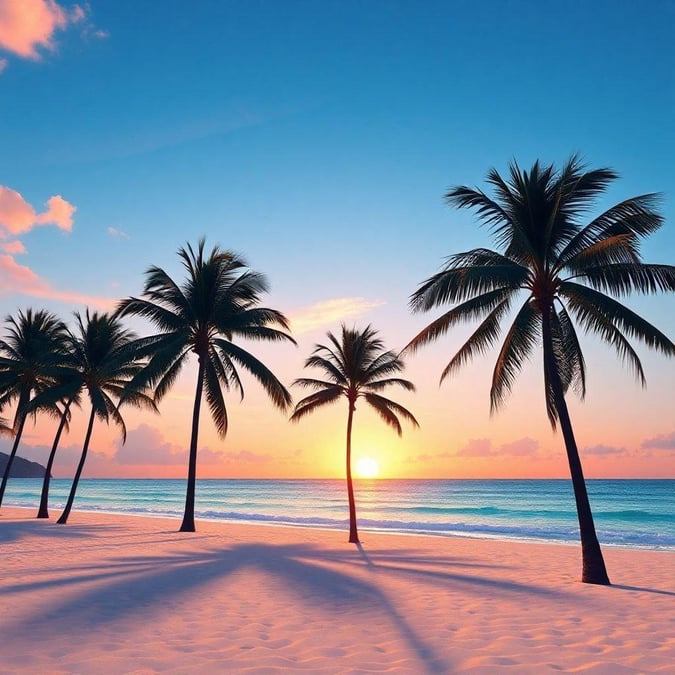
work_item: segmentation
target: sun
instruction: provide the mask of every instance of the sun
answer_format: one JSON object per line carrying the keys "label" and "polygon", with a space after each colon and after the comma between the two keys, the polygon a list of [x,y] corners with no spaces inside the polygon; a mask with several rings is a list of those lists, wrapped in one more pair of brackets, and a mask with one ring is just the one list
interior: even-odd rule
{"label": "sun", "polygon": [[369,479],[376,478],[379,473],[379,463],[371,457],[365,456],[359,458],[356,463],[356,472],[359,478]]}

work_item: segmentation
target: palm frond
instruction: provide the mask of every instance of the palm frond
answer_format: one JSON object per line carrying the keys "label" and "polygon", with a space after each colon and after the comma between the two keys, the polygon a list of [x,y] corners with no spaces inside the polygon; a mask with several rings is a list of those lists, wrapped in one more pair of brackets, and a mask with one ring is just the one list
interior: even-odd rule
{"label": "palm frond", "polygon": [[289,421],[297,422],[302,418],[313,412],[318,408],[324,405],[330,404],[338,400],[343,394],[342,388],[336,386],[324,389],[313,393],[302,399],[297,403],[291,416]]}
{"label": "palm frond", "polygon": [[206,400],[214,423],[219,436],[222,438],[226,437],[228,426],[228,419],[226,407],[221,387],[222,381],[214,364],[217,360],[217,358],[206,359],[204,366],[204,391]]}
{"label": "palm frond", "polygon": [[388,378],[381,380],[369,381],[363,385],[363,389],[374,391],[379,391],[392,386],[399,386],[408,391],[415,391],[416,389],[413,383],[407,380],[400,378]]}
{"label": "palm frond", "polygon": [[469,338],[456,353],[444,369],[440,378],[440,383],[460,368],[478,354],[485,354],[494,345],[500,334],[500,320],[510,307],[510,299],[506,298],[489,313]]}
{"label": "palm frond", "polygon": [[560,336],[566,360],[571,364],[570,369],[570,378],[567,386],[572,386],[582,400],[584,399],[586,391],[586,371],[585,360],[582,352],[580,343],[573,323],[565,308],[561,305],[556,315],[558,319],[560,328]]}
{"label": "palm frond", "polygon": [[495,412],[503,403],[510,392],[517,376],[526,360],[532,352],[540,333],[540,316],[534,305],[532,300],[528,298],[517,314],[505,338],[494,368],[490,395],[491,413]]}
{"label": "palm frond", "polygon": [[475,297],[456,306],[428,325],[403,348],[401,354],[411,354],[416,352],[421,346],[431,343],[447,333],[450,328],[459,323],[483,318],[485,314],[491,311],[515,291],[510,288],[500,288]]}
{"label": "palm frond", "polygon": [[567,306],[586,331],[596,334],[605,342],[614,348],[622,362],[626,363],[643,387],[646,383],[644,373],[640,359],[630,343],[623,334],[606,315],[584,296],[578,293],[566,295]]}
{"label": "palm frond", "polygon": [[450,260],[442,271],[426,280],[412,295],[409,304],[413,312],[426,311],[440,305],[463,302],[476,296],[496,290],[521,288],[525,284],[530,274],[527,268],[503,257],[502,264],[493,264],[454,266],[465,257],[475,253],[470,251]]}
{"label": "palm frond", "polygon": [[667,336],[650,323],[622,304],[610,297],[591,288],[571,282],[563,282],[559,289],[560,296],[566,297],[572,308],[579,307],[580,302],[586,307],[593,306],[596,311],[630,337],[639,339],[650,348],[657,350],[668,356],[675,356],[675,345]]}
{"label": "palm frond", "polygon": [[398,417],[402,417],[418,428],[419,424],[413,414],[404,407],[386,398],[371,392],[365,392],[364,397],[367,402],[378,414],[385,423],[395,429],[398,435],[402,436],[402,428]]}
{"label": "palm frond", "polygon": [[214,343],[222,352],[226,356],[239,364],[251,373],[255,379],[259,382],[274,404],[284,411],[291,403],[291,396],[287,390],[270,370],[260,361],[251,354],[233,343],[222,339],[214,339]]}
{"label": "palm frond", "polygon": [[593,288],[603,291],[608,291],[620,297],[633,292],[644,294],[651,294],[664,291],[675,291],[675,266],[659,264],[629,264],[623,263],[587,268],[580,276]]}
{"label": "palm frond", "polygon": [[622,234],[642,238],[658,230],[663,225],[663,218],[657,210],[661,197],[658,193],[653,193],[632,197],[613,206],[594,219],[579,231],[567,244],[558,256],[561,267],[565,265],[582,251],[587,248],[606,238]]}

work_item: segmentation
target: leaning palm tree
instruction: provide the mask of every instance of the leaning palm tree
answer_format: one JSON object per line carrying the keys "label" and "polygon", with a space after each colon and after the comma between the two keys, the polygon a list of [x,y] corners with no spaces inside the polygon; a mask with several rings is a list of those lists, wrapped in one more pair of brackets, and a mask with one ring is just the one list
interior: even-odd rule
{"label": "leaning palm tree", "polygon": [[154,340],[148,365],[136,381],[154,387],[155,400],[159,401],[169,391],[191,354],[196,354],[198,361],[197,383],[193,409],[185,508],[180,532],[195,531],[194,515],[199,418],[203,393],[220,437],[224,439],[229,425],[223,389],[236,388],[243,399],[244,391],[237,367],[245,368],[259,382],[277,407],[285,410],[291,401],[288,391],[263,363],[233,341],[235,337],[257,340],[296,342],[284,331],[289,329],[287,319],[278,311],[259,306],[260,296],[268,287],[265,276],[247,269],[247,263],[238,255],[215,246],[209,255],[204,254],[205,241],[201,238],[196,251],[189,245],[177,252],[188,276],[179,286],[162,268],[152,266],[147,271],[143,297],[123,299],[118,310],[121,315],[136,315],[149,319],[161,332],[148,340]]}
{"label": "leaning palm tree", "polygon": [[369,324],[364,330],[348,329],[342,324],[340,339],[328,331],[329,346],[318,344],[305,363],[305,367],[314,367],[323,371],[326,379],[299,378],[294,385],[317,390],[296,404],[291,420],[296,422],[325,404],[333,403],[342,397],[346,397],[348,404],[346,447],[346,472],[350,522],[349,543],[359,543],[356,516],[356,509],[351,468],[351,443],[353,418],[357,399],[362,398],[375,410],[385,423],[393,427],[400,437],[402,432],[399,415],[411,422],[416,427],[420,426],[414,416],[406,408],[377,393],[390,386],[395,385],[414,392],[414,385],[407,380],[392,376],[404,369],[403,361],[393,352],[384,350],[384,344]]}
{"label": "leaning palm tree", "polygon": [[[13,424],[14,440],[0,486],[0,506],[3,500],[7,483],[29,412],[27,408],[32,398],[50,386],[64,354],[66,327],[54,314],[41,310],[34,312],[30,308],[24,312],[19,310],[17,318],[9,316],[6,320],[9,325],[6,339],[0,339],[0,409],[15,402],[16,406]],[[31,411],[34,417],[37,413],[37,408]]]}
{"label": "leaning palm tree", "polygon": [[[87,310],[85,318],[76,312],[78,335],[71,334],[69,345],[72,361],[77,364],[81,384],[91,404],[91,409],[81,455],[65,508],[57,523],[66,524],[72,508],[80,478],[84,467],[96,417],[107,424],[112,420],[121,429],[123,443],[126,439],[126,427],[119,410],[121,404],[147,408],[156,411],[156,407],[152,399],[129,385],[145,364],[140,355],[135,334],[123,328],[119,318],[105,313],[91,313]],[[69,383],[68,400],[72,402],[78,394]]]}
{"label": "leaning palm tree", "polygon": [[27,406],[27,410],[48,409],[58,417],[59,421],[50,451],[45,469],[37,518],[42,519],[49,519],[48,503],[52,469],[63,432],[68,431],[73,405],[80,406],[81,400],[81,392],[85,385],[86,363],[82,362],[83,350],[73,348],[79,338],[68,332],[64,357],[53,376],[51,385],[33,399]]}
{"label": "leaning palm tree", "polygon": [[586,367],[576,328],[595,334],[612,347],[644,386],[645,377],[639,357],[628,340],[632,338],[671,357],[675,354],[675,345],[666,335],[611,296],[675,290],[675,266],[643,263],[640,254],[640,241],[661,227],[663,220],[656,210],[657,194],[648,194],[624,200],[583,225],[582,219],[592,203],[618,175],[611,169],[586,170],[577,156],[572,156],[560,170],[535,163],[528,173],[512,163],[507,181],[493,168],[486,178],[496,193],[493,199],[480,190],[462,186],[451,189],[445,196],[450,205],[473,208],[495,236],[498,251],[481,248],[449,256],[443,270],[423,282],[411,298],[412,311],[425,311],[454,302],[454,306],[420,332],[403,351],[411,352],[445,334],[450,328],[463,321],[482,320],[477,329],[451,359],[441,374],[441,381],[477,355],[481,355],[498,341],[501,323],[519,294],[522,302],[502,344],[492,378],[491,411],[496,411],[506,398],[524,362],[538,344],[542,344],[546,410],[553,429],[559,421],[565,443],[577,509],[582,549],[582,582],[610,584],[595,528],[577,446],[564,396],[571,387],[583,398],[585,393]]}

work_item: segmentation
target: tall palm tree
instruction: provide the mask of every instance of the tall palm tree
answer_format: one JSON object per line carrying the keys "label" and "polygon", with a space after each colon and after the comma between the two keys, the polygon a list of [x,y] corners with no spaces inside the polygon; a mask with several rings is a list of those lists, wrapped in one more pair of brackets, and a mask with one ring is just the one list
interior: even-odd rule
{"label": "tall palm tree", "polygon": [[423,282],[411,298],[412,311],[424,311],[455,302],[454,306],[426,327],[405,348],[408,353],[440,337],[461,321],[481,320],[480,325],[449,362],[441,374],[441,381],[474,357],[484,353],[499,340],[501,322],[518,296],[522,302],[501,346],[491,382],[491,410],[495,412],[505,400],[523,364],[538,344],[542,344],[546,410],[553,429],[559,421],[564,438],[576,503],[582,548],[582,580],[589,583],[610,584],[596,533],[581,464],[565,398],[570,386],[584,399],[586,368],[576,326],[595,334],[614,349],[644,386],[643,366],[628,338],[634,338],[670,357],[675,354],[673,342],[659,330],[611,296],[675,290],[675,266],[643,263],[639,252],[642,239],[659,229],[664,221],[656,210],[657,194],[648,194],[626,199],[584,224],[583,216],[618,174],[606,168],[587,171],[577,156],[572,156],[560,170],[535,162],[530,171],[523,171],[513,162],[507,181],[494,168],[486,176],[496,195],[492,199],[481,190],[462,186],[451,189],[445,196],[450,205],[473,208],[495,236],[498,251],[481,248],[449,256],[443,270]]}
{"label": "tall palm tree", "polygon": [[[141,358],[135,334],[123,328],[119,317],[104,313],[91,313],[87,310],[85,318],[76,312],[77,334],[71,334],[69,345],[72,362],[76,364],[82,386],[91,404],[91,409],[81,455],[65,508],[57,523],[66,524],[72,508],[80,478],[84,467],[96,417],[107,424],[112,420],[120,428],[123,441],[126,441],[126,426],[118,408],[123,404],[146,408],[157,411],[153,399],[129,385],[145,364]],[[69,383],[69,401],[73,401],[77,394]]]}
{"label": "tall palm tree", "polygon": [[63,431],[68,429],[68,425],[71,414],[71,407],[73,403],[79,396],[79,392],[71,397],[61,401],[63,408],[60,413],[59,422],[45,469],[38,512],[36,517],[40,519],[49,519],[48,505],[51,474],[55,458]]}
{"label": "tall palm tree", "polygon": [[278,408],[286,409],[291,401],[288,391],[263,363],[233,341],[235,337],[257,340],[296,342],[284,330],[290,329],[287,320],[279,311],[259,306],[260,295],[269,288],[264,275],[247,269],[247,264],[240,256],[215,246],[209,254],[205,254],[205,241],[201,238],[195,251],[190,245],[177,251],[188,277],[179,285],[162,269],[153,265],[147,271],[143,297],[123,299],[118,310],[121,316],[136,315],[149,319],[161,333],[150,338],[154,343],[149,364],[136,381],[145,382],[154,388],[157,402],[169,391],[191,354],[196,354],[198,361],[197,382],[193,409],[185,508],[180,531],[195,531],[194,514],[199,417],[203,393],[220,437],[224,439],[229,425],[223,389],[236,388],[243,399],[244,391],[237,367],[242,367],[256,378]]}
{"label": "tall palm tree", "polygon": [[[19,311],[16,318],[10,316],[6,318],[9,328],[5,339],[0,339],[0,409],[15,402],[16,406],[13,424],[14,440],[0,486],[0,506],[3,500],[7,483],[29,412],[27,408],[32,398],[50,386],[64,356],[64,348],[67,331],[65,325],[54,315],[43,310],[34,311],[29,308],[25,312]],[[37,409],[33,409],[32,414],[37,415]]]}
{"label": "tall palm tree", "polygon": [[346,443],[346,472],[350,522],[349,543],[359,543],[356,516],[356,509],[351,468],[351,445],[353,416],[358,398],[362,398],[375,410],[385,423],[394,428],[400,437],[402,431],[399,416],[405,418],[415,426],[420,426],[414,416],[406,408],[377,393],[395,384],[409,391],[414,391],[414,386],[410,381],[393,376],[404,369],[403,361],[392,351],[385,351],[384,344],[370,324],[364,330],[348,329],[342,324],[340,339],[328,331],[329,346],[318,344],[304,366],[323,370],[325,379],[299,378],[293,383],[299,386],[317,390],[296,404],[291,420],[295,422],[324,405],[332,403],[343,397],[347,398],[348,406]]}
{"label": "tall palm tree", "polygon": [[45,469],[37,518],[42,519],[49,519],[48,503],[52,469],[63,431],[68,431],[73,405],[80,406],[81,400],[81,393],[85,383],[86,363],[77,360],[82,356],[82,350],[76,350],[72,348],[78,339],[69,330],[66,342],[66,352],[58,370],[54,375],[52,384],[30,402],[28,406],[29,410],[47,408],[57,413],[59,421]]}

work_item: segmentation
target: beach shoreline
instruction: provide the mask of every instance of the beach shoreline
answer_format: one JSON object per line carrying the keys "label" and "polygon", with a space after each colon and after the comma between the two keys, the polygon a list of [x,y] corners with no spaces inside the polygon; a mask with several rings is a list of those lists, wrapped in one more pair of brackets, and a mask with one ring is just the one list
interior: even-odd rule
{"label": "beach shoreline", "polygon": [[6,609],[0,621],[4,644],[0,672],[101,673],[139,672],[309,672],[314,673],[375,672],[427,673],[556,672],[630,673],[670,672],[675,654],[675,552],[607,547],[605,555],[613,587],[580,584],[580,548],[561,544],[363,532],[361,547],[348,544],[346,531],[198,520],[196,533],[179,533],[175,518],[75,512],[68,526],[35,519],[31,509],[4,506],[0,513],[0,545],[5,563],[0,588]]}

